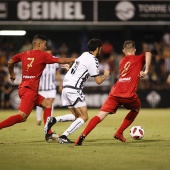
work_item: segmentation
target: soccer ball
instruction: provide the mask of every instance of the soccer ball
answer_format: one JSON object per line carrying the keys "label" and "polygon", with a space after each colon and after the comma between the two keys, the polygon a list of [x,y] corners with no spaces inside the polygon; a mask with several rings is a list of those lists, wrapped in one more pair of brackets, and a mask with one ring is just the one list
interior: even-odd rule
{"label": "soccer ball", "polygon": [[130,131],[130,137],[131,135],[132,139],[139,140],[143,138],[144,136],[144,129],[140,126],[133,126]]}

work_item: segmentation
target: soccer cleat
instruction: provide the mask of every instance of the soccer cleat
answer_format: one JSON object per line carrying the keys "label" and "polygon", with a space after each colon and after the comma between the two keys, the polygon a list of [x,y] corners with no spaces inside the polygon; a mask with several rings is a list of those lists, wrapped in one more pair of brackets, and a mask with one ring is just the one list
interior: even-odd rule
{"label": "soccer cleat", "polygon": [[58,142],[61,144],[68,143],[74,143],[74,142],[69,140],[67,137],[68,136],[62,135],[58,138]]}
{"label": "soccer cleat", "polygon": [[41,120],[38,120],[37,122],[37,126],[38,124],[40,127],[41,123]]}
{"label": "soccer cleat", "polygon": [[114,138],[123,142],[126,142],[126,140],[123,136],[123,133],[115,133],[114,136]]}
{"label": "soccer cleat", "polygon": [[82,136],[78,136],[80,137],[76,140],[75,145],[75,146],[79,146],[82,145],[83,140],[84,142],[85,136],[81,135]]}
{"label": "soccer cleat", "polygon": [[44,130],[45,134],[49,134],[48,133],[52,126],[56,123],[56,119],[53,117],[48,117],[46,121],[46,123],[44,127]]}
{"label": "soccer cleat", "polygon": [[57,136],[59,135],[54,132],[50,133],[52,134],[46,134],[45,137],[46,141],[49,142],[53,141],[57,141],[59,136]]}

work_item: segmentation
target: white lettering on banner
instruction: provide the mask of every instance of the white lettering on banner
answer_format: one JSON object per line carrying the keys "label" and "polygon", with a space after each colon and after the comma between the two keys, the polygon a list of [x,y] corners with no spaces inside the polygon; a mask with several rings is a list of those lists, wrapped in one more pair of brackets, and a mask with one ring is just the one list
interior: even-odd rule
{"label": "white lettering on banner", "polygon": [[28,79],[34,78],[36,76],[31,76],[23,75],[23,78]]}
{"label": "white lettering on banner", "polygon": [[7,18],[7,4],[3,2],[4,3],[0,2],[0,18]]}
{"label": "white lettering on banner", "polygon": [[85,15],[82,12],[82,2],[57,2],[51,1],[53,2],[43,1],[36,1],[30,2],[24,1],[20,1],[17,5],[17,15],[20,20],[26,20],[30,19],[35,20],[45,20],[49,19],[53,20],[55,19],[62,20],[83,20],[85,19]]}
{"label": "white lettering on banner", "polygon": [[62,3],[61,2],[55,3],[57,2],[51,2],[50,4],[50,8],[51,10],[49,18],[52,19],[56,19],[54,18],[61,19],[62,19],[62,14],[63,16],[62,11]]}
{"label": "white lettering on banner", "polygon": [[32,5],[32,18],[37,19],[41,19],[41,14],[42,16],[41,9],[41,2],[33,2]]}
{"label": "white lettering on banner", "polygon": [[30,18],[30,6],[29,2],[23,1],[21,3],[20,1],[17,5],[17,14],[18,18],[22,20],[26,20]]}
{"label": "white lettering on banner", "polygon": [[158,13],[156,12],[163,13],[167,13],[168,9],[168,6],[165,4],[139,4],[138,6],[139,8],[139,12],[152,13]]}

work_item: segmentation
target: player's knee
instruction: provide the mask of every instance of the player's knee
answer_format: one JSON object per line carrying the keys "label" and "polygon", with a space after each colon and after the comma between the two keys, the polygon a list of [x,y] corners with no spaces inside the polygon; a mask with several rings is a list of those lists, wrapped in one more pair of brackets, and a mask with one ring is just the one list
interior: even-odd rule
{"label": "player's knee", "polygon": [[45,108],[51,108],[52,106],[52,102],[49,100],[47,100]]}
{"label": "player's knee", "polygon": [[141,108],[138,108],[134,110],[135,112],[139,113],[140,109]]}
{"label": "player's knee", "polygon": [[20,114],[22,117],[22,122],[25,122],[27,119],[28,115],[25,113],[20,113]]}
{"label": "player's knee", "polygon": [[83,115],[82,118],[84,121],[85,122],[89,119],[88,116],[89,115]]}

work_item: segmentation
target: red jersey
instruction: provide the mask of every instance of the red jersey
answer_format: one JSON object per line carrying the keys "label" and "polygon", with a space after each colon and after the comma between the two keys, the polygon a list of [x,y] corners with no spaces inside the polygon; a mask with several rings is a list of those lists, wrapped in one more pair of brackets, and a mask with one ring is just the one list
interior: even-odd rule
{"label": "red jersey", "polygon": [[14,62],[15,63],[22,61],[22,81],[19,86],[20,87],[28,87],[33,90],[36,91],[38,91],[38,88],[41,75],[46,65],[47,64],[58,63],[59,58],[56,58],[54,57],[50,54],[49,53],[37,50],[31,50],[26,52],[20,53],[12,57],[12,59]]}
{"label": "red jersey", "polygon": [[112,88],[110,94],[114,96],[119,97],[128,98],[134,96],[136,93],[138,85],[140,78],[139,76],[141,70],[142,72],[145,62],[145,54],[143,54],[138,56],[134,55],[130,55],[126,56],[120,61],[119,68],[119,73],[120,73],[118,81],[115,84]]}

